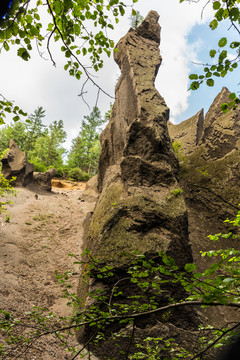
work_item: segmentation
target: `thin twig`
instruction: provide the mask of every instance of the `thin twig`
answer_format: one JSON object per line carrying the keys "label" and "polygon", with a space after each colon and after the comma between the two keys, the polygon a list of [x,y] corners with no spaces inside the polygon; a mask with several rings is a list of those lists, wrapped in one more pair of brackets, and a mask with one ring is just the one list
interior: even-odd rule
{"label": "thin twig", "polygon": [[240,322],[238,323],[234,326],[231,328],[227,330],[221,335],[212,343],[209,345],[203,350],[197,354],[192,358],[189,360],[193,360],[196,359],[205,353],[217,343],[222,338],[228,333],[234,330],[238,327],[240,326]]}

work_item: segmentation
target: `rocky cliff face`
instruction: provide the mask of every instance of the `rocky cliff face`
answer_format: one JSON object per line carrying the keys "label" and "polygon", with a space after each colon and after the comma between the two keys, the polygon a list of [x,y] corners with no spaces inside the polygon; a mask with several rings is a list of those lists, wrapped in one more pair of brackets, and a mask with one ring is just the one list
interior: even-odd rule
{"label": "rocky cliff face", "polygon": [[120,252],[138,250],[143,253],[150,251],[169,250],[179,248],[179,262],[183,263],[191,258],[191,252],[188,245],[186,208],[182,196],[172,196],[170,191],[178,188],[178,162],[173,151],[167,127],[167,123],[169,111],[163,99],[154,87],[154,82],[161,60],[159,53],[160,30],[157,12],[151,12],[137,30],[131,30],[117,45],[118,52],[114,57],[120,67],[122,74],[116,87],[116,99],[109,124],[101,135],[102,151],[100,157],[98,186],[101,193],[94,213],[87,240],[93,250],[104,261],[119,262]]}
{"label": "rocky cliff face", "polygon": [[[230,91],[224,87],[221,92],[217,95],[205,116],[201,112],[189,119],[177,125],[169,124],[169,131],[172,141],[177,141],[181,142],[181,152],[185,156],[187,163],[181,164],[180,179],[180,186],[182,187],[185,201],[188,213],[189,225],[189,236],[193,254],[194,261],[200,270],[204,270],[207,265],[210,265],[211,259],[201,257],[200,252],[218,248],[225,248],[232,247],[239,248],[239,240],[234,240],[224,239],[220,240],[216,243],[209,241],[208,234],[224,233],[233,230],[223,221],[227,218],[234,218],[239,210],[240,176],[239,174],[240,158],[240,109],[232,110],[225,114],[221,111],[220,107],[221,103],[229,102],[229,97]],[[227,322],[235,319],[235,312],[230,313],[222,310],[211,309],[205,312],[209,322],[216,323],[219,327],[219,321]],[[199,132],[199,121],[201,125],[199,136],[195,135]]]}
{"label": "rocky cliff face", "polygon": [[[85,242],[85,247],[90,249],[93,256],[99,259],[101,264],[113,266],[113,272],[118,275],[124,286],[125,270],[132,260],[130,255],[136,250],[141,254],[157,258],[159,251],[165,251],[176,259],[177,264],[181,267],[186,263],[193,261],[188,239],[188,219],[184,199],[179,188],[178,174],[179,168],[177,159],[172,148],[167,126],[169,110],[164,100],[154,87],[155,78],[162,60],[159,54],[160,30],[157,12],[151,11],[143,22],[136,30],[130,29],[126,36],[121,39],[117,46],[118,52],[115,53],[115,59],[121,70],[121,76],[116,87],[116,100],[112,110],[110,122],[101,136],[102,151],[100,155],[98,185],[100,196],[95,208]],[[167,327],[157,315],[144,320],[136,326],[134,333],[139,339],[158,333],[165,334],[183,332],[192,325],[194,315],[192,314],[179,315],[178,321],[172,320]],[[102,360],[106,354],[118,359],[124,359],[126,355],[120,355],[118,347],[112,345],[109,335],[109,340],[105,342],[105,348],[100,347],[94,350]],[[111,294],[111,285],[92,279],[90,289],[98,287],[106,289],[106,294]],[[125,339],[121,341],[121,350],[125,352],[129,345],[126,337],[130,336],[129,329],[123,325],[118,330],[126,335]],[[166,290],[174,297],[181,299],[182,288]],[[134,287],[127,284],[125,279],[125,288],[134,295]],[[86,292],[82,287],[79,294],[88,302]],[[82,341],[88,338],[87,329],[80,337]],[[158,300],[164,304],[164,297]]]}

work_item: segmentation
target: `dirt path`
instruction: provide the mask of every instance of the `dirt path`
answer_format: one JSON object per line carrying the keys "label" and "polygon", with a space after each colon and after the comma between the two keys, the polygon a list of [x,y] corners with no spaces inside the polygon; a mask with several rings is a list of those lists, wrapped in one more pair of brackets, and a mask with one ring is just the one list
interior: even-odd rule
{"label": "dirt path", "polygon": [[[94,197],[82,197],[85,184],[81,183],[73,187],[69,184],[65,187],[59,188],[53,187],[53,192],[34,191],[24,188],[17,188],[18,194],[14,200],[14,204],[9,207],[10,222],[5,222],[5,215],[0,215],[0,244],[1,248],[0,257],[0,297],[1,307],[19,316],[34,306],[48,307],[46,308],[65,316],[69,310],[66,305],[66,301],[62,299],[62,292],[54,274],[55,270],[63,274],[68,268],[77,275],[73,279],[74,286],[77,287],[79,272],[78,265],[73,265],[73,259],[67,255],[71,253],[78,255],[82,252],[81,247],[82,243],[83,229],[82,225],[87,213],[93,210],[95,204]],[[42,341],[30,355],[21,359],[41,360],[66,359],[72,358],[52,342],[45,346]]]}

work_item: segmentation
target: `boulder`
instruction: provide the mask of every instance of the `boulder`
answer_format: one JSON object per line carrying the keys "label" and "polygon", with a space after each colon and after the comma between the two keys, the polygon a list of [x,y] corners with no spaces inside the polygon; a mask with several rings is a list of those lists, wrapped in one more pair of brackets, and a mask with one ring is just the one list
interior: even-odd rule
{"label": "boulder", "polygon": [[39,172],[33,172],[34,168],[33,164],[28,162],[26,154],[24,151],[20,150],[15,141],[11,139],[9,145],[9,149],[1,160],[2,164],[2,172],[3,176],[7,179],[11,179],[13,176],[17,178],[11,183],[16,186],[33,186],[44,190],[51,191],[52,187],[51,180],[56,174],[56,169],[51,169],[43,173]]}
{"label": "boulder", "polygon": [[33,179],[32,183],[36,185],[40,188],[44,190],[51,191],[52,187],[52,179],[55,175],[56,177],[56,169],[54,168],[52,168],[43,173],[39,172],[33,172]]}
{"label": "boulder", "polygon": [[16,177],[16,180],[12,184],[19,186],[25,186],[30,183],[33,179],[33,173],[34,165],[27,161],[26,153],[20,150],[17,145],[15,141],[11,139],[9,145],[9,149],[1,160],[2,164],[2,172],[3,176],[7,179],[11,179],[12,177]]}

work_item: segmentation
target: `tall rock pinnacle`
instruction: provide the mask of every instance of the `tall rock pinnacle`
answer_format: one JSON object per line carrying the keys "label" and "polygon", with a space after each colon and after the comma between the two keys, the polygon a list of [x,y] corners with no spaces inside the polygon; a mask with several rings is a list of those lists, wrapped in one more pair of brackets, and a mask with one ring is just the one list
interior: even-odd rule
{"label": "tall rock pinnacle", "polygon": [[[110,121],[106,128],[101,135],[102,152],[100,156],[99,167],[98,186],[100,195],[94,211],[85,241],[85,247],[91,250],[92,254],[99,259],[100,263],[113,266],[114,272],[119,273],[125,278],[124,270],[131,262],[131,256],[123,256],[137,251],[141,254],[151,255],[156,258],[159,251],[165,251],[176,259],[176,263],[181,267],[192,260],[191,250],[188,241],[188,229],[187,214],[184,201],[178,181],[178,162],[172,148],[167,126],[169,110],[164,100],[155,88],[154,83],[161,61],[159,51],[160,35],[159,16],[155,11],[151,11],[141,25],[136,29],[131,29],[119,42],[116,47],[115,59],[121,70],[121,76],[116,87],[116,100],[112,109]],[[114,352],[119,350],[113,346],[109,346],[107,351],[116,356]],[[173,296],[182,292],[169,289]],[[140,327],[135,333],[142,337]],[[151,326],[157,326],[157,316]],[[80,294],[84,299],[84,290]],[[95,286],[95,279],[90,286]],[[100,353],[107,353],[101,349]],[[118,355],[118,359],[125,358]],[[86,304],[88,301],[85,294]]]}

